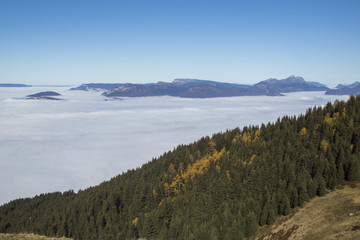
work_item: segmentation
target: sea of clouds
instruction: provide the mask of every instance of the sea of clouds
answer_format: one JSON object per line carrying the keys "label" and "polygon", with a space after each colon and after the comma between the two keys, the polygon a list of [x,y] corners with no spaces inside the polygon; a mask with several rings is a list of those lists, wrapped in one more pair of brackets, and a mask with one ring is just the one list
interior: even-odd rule
{"label": "sea of clouds", "polygon": [[[328,96],[321,92],[309,92],[291,93],[281,97],[241,97],[198,99],[188,99],[172,97],[157,97],[110,99],[104,97],[98,92],[71,91],[64,87],[33,87],[29,88],[0,88],[0,205],[14,199],[34,196],[41,193],[84,189],[98,184],[132,168],[136,168],[180,144],[190,143],[204,136],[234,128],[276,121],[279,116],[304,114],[306,109],[315,105],[323,105],[336,99],[346,100],[349,96]],[[62,101],[40,100],[25,100],[24,96],[47,90],[55,91],[61,94]]]}

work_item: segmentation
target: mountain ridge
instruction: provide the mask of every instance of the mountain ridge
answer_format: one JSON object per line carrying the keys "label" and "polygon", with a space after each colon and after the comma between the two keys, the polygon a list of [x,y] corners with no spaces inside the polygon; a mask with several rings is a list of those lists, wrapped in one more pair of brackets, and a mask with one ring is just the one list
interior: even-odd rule
{"label": "mountain ridge", "polygon": [[329,89],[326,87],[321,86],[321,84],[315,82],[315,83],[306,82],[303,77],[297,77],[293,75],[291,75],[291,76],[285,79],[280,80],[272,78],[255,84],[255,86],[259,86],[263,85],[268,86],[272,86],[278,88],[281,93],[293,92],[306,91],[324,91]]}
{"label": "mountain ridge", "polygon": [[102,90],[104,91],[103,95],[107,97],[137,97],[158,96],[162,96],[166,95],[171,96],[187,98],[206,98],[221,97],[244,96],[280,96],[284,93],[303,91],[324,91],[329,89],[322,84],[314,82],[307,82],[301,77],[290,76],[288,78],[279,80],[277,79],[270,79],[251,85],[219,82],[207,80],[193,79],[175,79],[171,82],[160,82],[149,84],[136,84],[130,83],[108,84],[84,84],[70,90],[93,90],[97,91]]}
{"label": "mountain ridge", "polygon": [[360,82],[356,81],[354,83],[350,84],[339,84],[334,88],[336,89],[346,88],[345,87],[351,88],[355,87],[360,84]]}
{"label": "mountain ridge", "polygon": [[336,89],[330,89],[325,92],[325,94],[330,95],[360,95],[360,83],[356,81],[356,82],[353,83],[348,85],[344,85],[340,84],[336,86]]}

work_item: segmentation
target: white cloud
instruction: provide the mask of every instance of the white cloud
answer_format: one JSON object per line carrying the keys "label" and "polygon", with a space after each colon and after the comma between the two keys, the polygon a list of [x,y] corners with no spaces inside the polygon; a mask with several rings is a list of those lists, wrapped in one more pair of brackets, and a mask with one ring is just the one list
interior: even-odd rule
{"label": "white cloud", "polygon": [[[65,88],[0,88],[0,204],[21,197],[28,197],[47,192],[83,189],[100,183],[124,171],[141,165],[182,143],[190,143],[204,136],[227,129],[276,120],[278,116],[303,114],[307,108],[316,105],[322,105],[336,98],[322,93],[293,93],[283,97],[243,97],[200,99],[185,99],[169,97],[126,98],[122,100],[108,101],[97,92],[69,91]],[[46,90],[54,90],[62,94],[63,101],[46,101],[15,99]],[[344,95],[341,99],[348,99]]]}

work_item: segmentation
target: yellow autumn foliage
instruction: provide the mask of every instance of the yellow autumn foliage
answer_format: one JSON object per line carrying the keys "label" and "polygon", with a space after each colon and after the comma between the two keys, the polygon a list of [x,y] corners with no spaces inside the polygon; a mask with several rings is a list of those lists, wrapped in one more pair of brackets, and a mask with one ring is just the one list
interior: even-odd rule
{"label": "yellow autumn foliage", "polygon": [[329,125],[333,126],[333,120],[330,116],[329,113],[327,113],[324,119],[324,122],[328,123]]}
{"label": "yellow autumn foliage", "polygon": [[242,141],[245,143],[250,143],[251,141],[251,134],[248,132],[244,132],[242,136]]}
{"label": "yellow autumn foliage", "polygon": [[251,157],[249,162],[244,161],[243,164],[245,166],[247,166],[250,165],[248,166],[252,165],[254,158],[255,160],[256,155],[254,154],[253,153],[252,157]]}
{"label": "yellow autumn foliage", "polygon": [[231,143],[234,144],[240,139],[246,144],[249,144],[254,142],[258,140],[260,136],[261,131],[259,130],[254,130],[256,131],[246,132],[245,132],[241,135],[236,136]]}
{"label": "yellow autumn foliage", "polygon": [[[211,155],[208,155],[199,160],[194,162],[193,164],[189,164],[186,170],[182,171],[175,176],[172,181],[170,185],[166,183],[164,185],[164,189],[166,193],[170,192],[176,195],[180,193],[181,191],[185,189],[185,185],[188,181],[192,180],[195,176],[199,175],[203,175],[209,168],[211,163],[217,162],[224,154],[226,154],[225,148],[223,148],[220,152],[216,151]],[[216,169],[220,171],[220,167],[217,166]]]}
{"label": "yellow autumn foliage", "polygon": [[136,217],[132,222],[133,225],[136,226],[137,226],[139,220],[140,219]]}
{"label": "yellow autumn foliage", "polygon": [[209,148],[211,153],[215,152],[216,150],[216,143],[215,142],[211,140],[208,144],[209,144]]}
{"label": "yellow autumn foliage", "polygon": [[256,157],[255,153],[251,158],[249,163],[252,163],[255,157]]}
{"label": "yellow autumn foliage", "polygon": [[329,113],[326,114],[324,120],[324,122],[328,123],[330,126],[334,126],[335,122],[338,118],[341,115],[339,114],[341,113],[337,112],[333,114],[333,117],[330,117]]}
{"label": "yellow autumn foliage", "polygon": [[227,178],[230,182],[231,181],[231,177],[228,169],[226,172]]}
{"label": "yellow autumn foliage", "polygon": [[307,131],[307,130],[304,126],[299,133],[300,136],[302,136],[306,135]]}
{"label": "yellow autumn foliage", "polygon": [[158,195],[156,190],[154,188],[152,193],[153,195],[153,197],[157,197],[157,195]]}
{"label": "yellow autumn foliage", "polygon": [[321,141],[321,148],[326,152],[328,148],[329,143],[324,139]]}
{"label": "yellow autumn foliage", "polygon": [[256,130],[254,134],[254,139],[251,141],[254,142],[257,140],[258,140],[258,139],[260,135],[260,130]]}

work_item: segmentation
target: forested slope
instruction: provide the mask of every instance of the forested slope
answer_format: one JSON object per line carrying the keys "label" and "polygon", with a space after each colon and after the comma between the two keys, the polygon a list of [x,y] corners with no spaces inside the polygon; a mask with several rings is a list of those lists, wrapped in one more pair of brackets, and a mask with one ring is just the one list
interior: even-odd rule
{"label": "forested slope", "polygon": [[0,207],[0,232],[28,232],[51,236],[64,236],[76,239],[133,239],[142,237],[148,239],[240,239],[251,236],[257,231],[258,226],[274,222],[276,215],[288,215],[291,208],[298,206],[317,195],[321,196],[345,180],[353,180],[359,178],[360,136],[360,97],[352,97],[346,102],[328,103],[324,108],[316,107],[309,109],[305,115],[284,117],[271,124],[235,129],[205,137],[192,144],[179,146],[173,150],[135,170],[130,170],[98,186],[87,189],[76,194],[72,192],[44,194],[33,198],[16,200]]}

